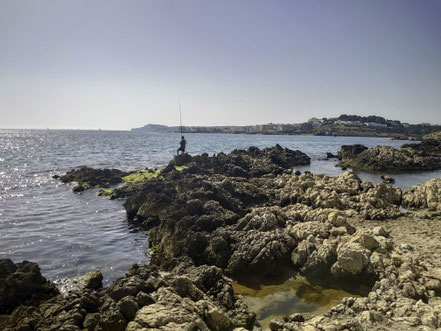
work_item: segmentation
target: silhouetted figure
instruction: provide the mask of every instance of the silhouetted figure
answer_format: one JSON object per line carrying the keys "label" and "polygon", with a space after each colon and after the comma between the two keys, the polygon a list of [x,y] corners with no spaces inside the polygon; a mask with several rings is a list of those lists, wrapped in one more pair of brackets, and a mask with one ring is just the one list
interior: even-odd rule
{"label": "silhouetted figure", "polygon": [[383,182],[388,183],[394,184],[395,183],[395,179],[389,176],[385,176],[381,175],[380,178],[381,178]]}
{"label": "silhouetted figure", "polygon": [[178,156],[180,151],[182,151],[180,152],[185,153],[186,143],[186,139],[185,141],[184,136],[182,136],[181,139],[180,143],[180,147],[177,150],[177,154]]}

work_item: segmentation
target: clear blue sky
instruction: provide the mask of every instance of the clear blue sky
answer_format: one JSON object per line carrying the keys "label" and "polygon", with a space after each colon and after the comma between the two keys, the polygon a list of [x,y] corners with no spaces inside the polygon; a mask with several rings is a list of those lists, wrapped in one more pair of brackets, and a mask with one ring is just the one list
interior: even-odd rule
{"label": "clear blue sky", "polygon": [[0,0],[0,128],[81,128],[128,129],[150,123],[179,125],[178,98],[182,101],[183,125],[218,125],[302,122],[311,117],[332,117],[342,114],[377,115],[414,123],[426,122],[441,123],[441,1],[437,0],[283,0],[226,0],[218,1],[196,0],[93,0]]}

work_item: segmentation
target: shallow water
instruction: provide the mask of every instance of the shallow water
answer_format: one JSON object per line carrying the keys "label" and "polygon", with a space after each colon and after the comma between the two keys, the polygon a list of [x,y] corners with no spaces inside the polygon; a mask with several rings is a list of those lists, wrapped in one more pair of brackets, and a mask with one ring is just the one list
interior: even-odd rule
{"label": "shallow water", "polygon": [[[44,275],[52,279],[71,278],[93,269],[99,269],[103,272],[106,284],[119,277],[132,265],[148,263],[146,234],[138,231],[129,225],[121,202],[98,197],[96,189],[79,195],[71,193],[71,187],[51,178],[56,174],[62,174],[74,167],[84,165],[100,168],[106,167],[127,170],[161,167],[168,163],[176,152],[180,138],[178,133],[156,134],[143,134],[124,131],[69,131],[35,130],[0,130],[0,258],[10,258],[16,262],[27,260],[36,261],[41,267]],[[189,154],[229,152],[235,148],[243,149],[253,145],[261,148],[273,146],[278,143],[284,147],[301,150],[312,158],[312,164],[298,169],[331,175],[337,175],[343,171],[335,167],[335,160],[319,161],[328,152],[337,153],[341,145],[360,143],[370,146],[383,144],[397,147],[408,141],[393,141],[383,138],[291,136],[209,134],[185,134]],[[406,188],[434,177],[441,177],[441,172],[428,172],[418,174],[394,176],[398,185]],[[380,177],[361,173],[361,178],[378,181]]]}
{"label": "shallow water", "polygon": [[276,279],[268,281],[260,285],[234,282],[233,286],[236,296],[246,303],[250,309],[256,313],[257,320],[264,328],[268,328],[271,320],[275,318],[282,320],[284,315],[290,315],[296,313],[300,313],[305,316],[324,314],[332,307],[336,305],[345,297],[361,297],[360,293],[349,292],[339,288],[328,288],[318,285],[312,285],[304,278],[297,275],[281,282]]}

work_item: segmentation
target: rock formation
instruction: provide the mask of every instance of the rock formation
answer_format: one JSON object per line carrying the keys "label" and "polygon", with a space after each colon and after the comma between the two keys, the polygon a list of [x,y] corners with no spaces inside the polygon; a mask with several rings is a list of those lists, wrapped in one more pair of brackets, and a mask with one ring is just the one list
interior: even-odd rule
{"label": "rock formation", "polygon": [[77,184],[73,189],[74,192],[80,192],[88,189],[100,187],[110,187],[120,183],[122,183],[122,177],[127,175],[128,173],[121,171],[117,169],[95,169],[84,166],[79,168],[71,170],[62,176],[55,176],[55,178],[59,178],[62,182],[66,183],[71,182],[76,182]]}
{"label": "rock formation", "polygon": [[0,315],[5,314],[10,314],[18,305],[23,304],[31,306],[35,306],[42,302],[55,296],[59,293],[55,286],[44,278],[41,274],[38,265],[35,263],[25,261],[21,263],[15,264],[9,259],[2,259],[0,262]]}
{"label": "rock formation", "polygon": [[414,149],[407,147],[403,147],[398,149],[388,146],[378,146],[371,148],[352,148],[352,146],[342,146],[342,147],[339,153],[340,162],[338,165],[342,167],[349,167],[353,169],[363,170],[369,172],[403,172],[441,169],[441,159],[435,157],[419,154]]}
{"label": "rock formation", "polygon": [[378,146],[371,148],[359,144],[342,146],[338,154],[340,162],[337,166],[345,167],[372,172],[403,172],[441,169],[441,131],[429,134],[423,137],[421,142],[417,144],[405,144],[399,149],[388,146]]}
{"label": "rock formation", "polygon": [[402,146],[403,148],[410,149],[416,152],[420,155],[425,156],[430,156],[441,157],[441,131],[437,131],[424,136],[419,144],[406,144]]}
{"label": "rock formation", "polygon": [[435,178],[423,184],[414,186],[410,189],[405,191],[403,195],[403,206],[406,208],[414,208],[418,209],[423,208],[428,208],[434,210],[441,210],[441,178]]}
{"label": "rock formation", "polygon": [[[213,156],[203,155],[194,157],[184,154],[177,157],[155,177],[129,183],[112,191],[112,198],[124,199],[128,218],[139,226],[148,228],[152,258],[150,266],[135,266],[109,287],[100,290],[100,276],[97,272],[81,278],[84,286],[64,296],[57,296],[32,307],[25,299],[10,307],[7,313],[20,304],[10,315],[0,320],[0,327],[13,330],[103,330],[207,330],[260,329],[255,323],[255,316],[235,295],[229,278],[256,277],[281,273],[283,268],[293,268],[312,282],[324,285],[359,286],[367,289],[368,295],[362,298],[346,298],[324,315],[309,317],[296,314],[271,322],[270,330],[357,330],[381,328],[434,330],[441,327],[441,251],[437,252],[436,239],[430,249],[435,255],[426,255],[400,237],[400,222],[424,222],[417,214],[421,208],[430,208],[434,219],[441,209],[439,201],[441,186],[439,179],[404,191],[384,183],[362,182],[351,169],[336,177],[308,173],[300,174],[291,167],[309,162],[309,157],[298,151],[291,151],[277,146],[271,149],[260,150],[256,148]],[[369,150],[359,146],[344,151],[361,154]],[[400,212],[401,204],[417,211]],[[439,227],[433,224],[434,235],[438,237]],[[8,264],[11,270],[17,266]]]}

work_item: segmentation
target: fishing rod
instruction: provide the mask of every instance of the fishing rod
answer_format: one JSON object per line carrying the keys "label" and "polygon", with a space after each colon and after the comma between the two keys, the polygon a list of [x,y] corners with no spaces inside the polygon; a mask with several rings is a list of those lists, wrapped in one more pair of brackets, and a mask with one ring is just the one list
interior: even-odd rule
{"label": "fishing rod", "polygon": [[179,109],[180,123],[180,131],[182,137],[182,119],[181,108],[181,104],[179,98],[178,100]]}

